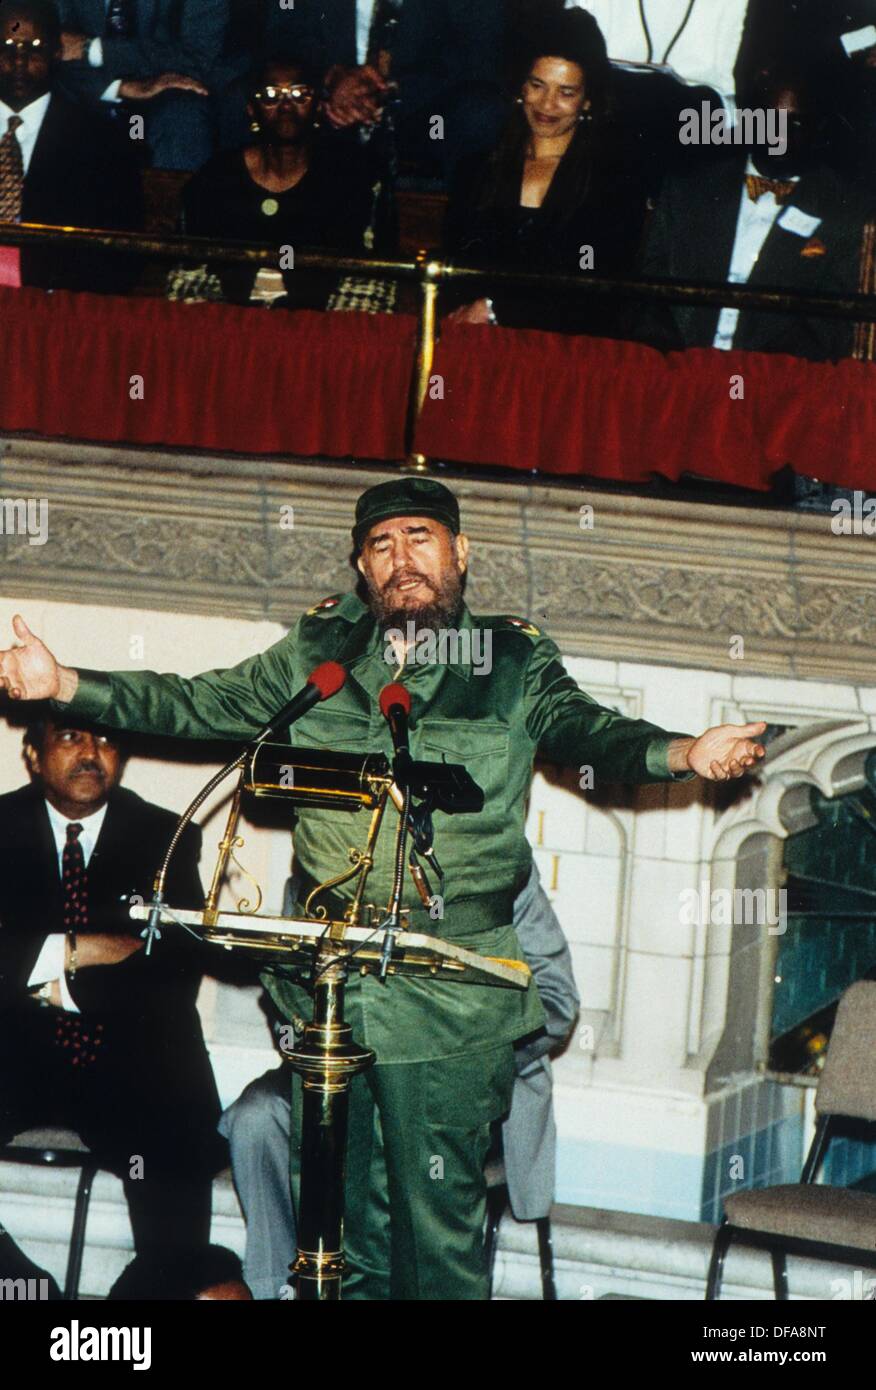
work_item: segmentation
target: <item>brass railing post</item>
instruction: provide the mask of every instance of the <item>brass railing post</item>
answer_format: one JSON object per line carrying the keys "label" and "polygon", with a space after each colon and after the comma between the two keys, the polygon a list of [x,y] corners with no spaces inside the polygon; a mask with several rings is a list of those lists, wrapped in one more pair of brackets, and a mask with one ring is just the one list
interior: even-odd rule
{"label": "brass railing post", "polygon": [[428,462],[426,457],[415,450],[417,427],[430,382],[434,357],[437,322],[437,301],[440,281],[446,266],[437,254],[422,250],[415,257],[418,275],[419,298],[417,324],[416,352],[408,395],[405,437],[406,467],[425,472]]}
{"label": "brass railing post", "polygon": [[291,1269],[299,1301],[340,1301],[345,1265],[343,1242],[345,1181],[350,1088],[353,1077],[373,1063],[375,1052],[353,1041],[351,1026],[344,1021],[344,984],[347,974],[346,960],[327,943],[317,957],[312,1021],[305,1028],[302,1040],[286,1058],[293,1070],[302,1077],[302,1130],[297,1254]]}

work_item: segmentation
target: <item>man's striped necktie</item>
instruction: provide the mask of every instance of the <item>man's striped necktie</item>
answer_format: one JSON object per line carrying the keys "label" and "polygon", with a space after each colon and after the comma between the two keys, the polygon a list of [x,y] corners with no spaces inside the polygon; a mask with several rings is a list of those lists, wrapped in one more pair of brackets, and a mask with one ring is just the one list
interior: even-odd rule
{"label": "man's striped necktie", "polygon": [[24,177],[23,161],[21,148],[15,132],[23,123],[21,116],[12,114],[9,118],[6,132],[0,140],[0,221],[14,222],[19,219],[21,212]]}

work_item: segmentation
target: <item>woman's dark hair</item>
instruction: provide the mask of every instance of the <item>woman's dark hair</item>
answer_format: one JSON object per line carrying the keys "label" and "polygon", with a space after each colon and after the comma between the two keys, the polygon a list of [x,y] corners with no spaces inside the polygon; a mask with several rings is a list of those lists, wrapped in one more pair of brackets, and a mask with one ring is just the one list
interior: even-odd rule
{"label": "woman's dark hair", "polygon": [[108,1294],[109,1301],[191,1301],[210,1288],[231,1282],[243,1282],[242,1265],[236,1254],[224,1247],[211,1245],[193,1249],[177,1251],[152,1251],[136,1256],[118,1278]]}
{"label": "woman's dark hair", "polygon": [[[587,120],[579,124],[552,180],[542,207],[547,216],[560,224],[586,198],[596,159],[601,156],[606,124],[611,112],[611,70],[604,38],[596,20],[586,11],[576,9],[561,13],[540,29],[537,41],[533,42],[525,70],[520,74],[521,82],[539,59],[547,57],[560,58],[578,65],[584,73],[586,96],[590,103]],[[517,208],[525,151],[532,134],[521,106],[517,104],[498,145],[491,156],[478,205],[480,211],[510,211]]]}

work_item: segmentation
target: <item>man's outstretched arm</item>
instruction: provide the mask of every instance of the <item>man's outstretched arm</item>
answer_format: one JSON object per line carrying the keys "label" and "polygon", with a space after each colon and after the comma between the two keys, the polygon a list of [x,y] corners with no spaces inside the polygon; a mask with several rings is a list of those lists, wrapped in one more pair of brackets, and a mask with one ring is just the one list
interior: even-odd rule
{"label": "man's outstretched arm", "polygon": [[151,672],[87,672],[63,666],[17,614],[12,623],[19,644],[0,653],[0,686],[14,700],[54,700],[63,704],[74,716],[112,727],[185,738],[246,738],[271,718],[297,689],[293,666],[294,638],[286,636],[267,651],[226,670],[213,671],[188,679],[176,675]]}
{"label": "man's outstretched arm", "polygon": [[589,765],[599,778],[612,782],[639,783],[698,775],[708,780],[722,781],[741,776],[763,759],[765,750],[757,738],[766,731],[765,723],[715,726],[698,737],[665,730],[642,719],[632,719],[604,707],[584,693],[564,669],[559,651],[551,640],[541,635],[534,643],[526,677],[529,729],[541,756],[562,765]]}

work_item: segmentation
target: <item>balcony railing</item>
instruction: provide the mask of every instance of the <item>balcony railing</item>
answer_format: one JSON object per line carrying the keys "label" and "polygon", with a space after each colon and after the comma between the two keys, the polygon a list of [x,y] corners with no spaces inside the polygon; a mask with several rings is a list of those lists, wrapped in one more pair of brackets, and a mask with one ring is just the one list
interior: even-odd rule
{"label": "balcony railing", "polygon": [[[726,284],[582,275],[513,272],[499,267],[462,265],[444,258],[439,252],[422,250],[409,259],[374,256],[347,256],[295,249],[295,267],[377,277],[415,285],[418,293],[416,351],[412,364],[406,422],[408,464],[425,470],[428,460],[412,451],[418,419],[425,399],[433,362],[438,325],[437,305],[442,284],[484,281],[494,284],[590,296],[790,314],[876,324],[876,296],[820,294],[778,289],[754,289]],[[277,249],[271,246],[195,238],[22,223],[0,225],[0,245],[67,244],[174,261],[244,264],[257,268],[277,268]]]}

